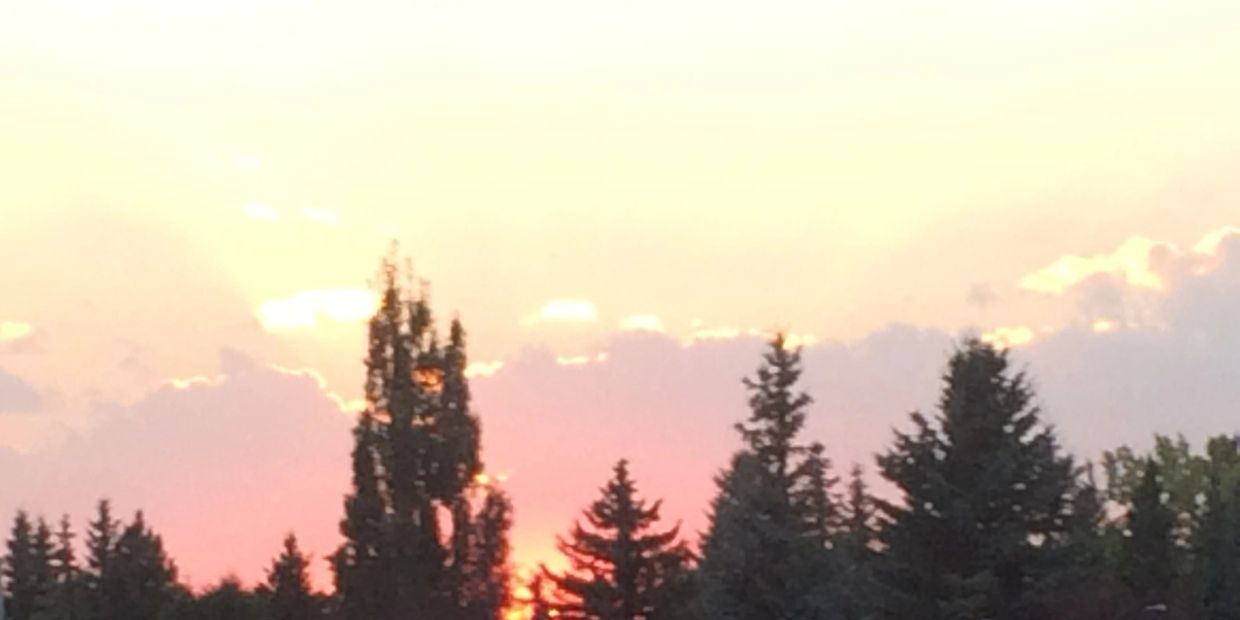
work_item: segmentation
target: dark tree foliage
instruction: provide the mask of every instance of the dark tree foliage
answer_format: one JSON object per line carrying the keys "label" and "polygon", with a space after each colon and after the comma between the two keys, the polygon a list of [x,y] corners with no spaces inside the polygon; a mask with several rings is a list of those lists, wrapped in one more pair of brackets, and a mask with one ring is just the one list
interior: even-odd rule
{"label": "dark tree foliage", "polygon": [[902,502],[881,502],[887,524],[881,536],[887,550],[878,575],[886,587],[882,601],[884,617],[934,620],[954,618],[1039,619],[1048,617],[1057,573],[1065,568],[1058,548],[1065,532],[1073,481],[1071,460],[1061,452],[1053,432],[1043,424],[1023,373],[1011,373],[1006,353],[976,340],[968,340],[952,357],[945,377],[938,415],[933,421],[920,414],[912,414],[913,432],[897,432],[894,446],[878,460],[884,476],[900,490]]}
{"label": "dark tree foliage", "polygon": [[267,572],[267,581],[259,591],[266,599],[268,617],[272,620],[309,620],[321,617],[322,613],[319,597],[313,592],[308,571],[310,563],[310,558],[301,552],[294,534],[289,534],[284,540],[281,554],[274,560]]}
{"label": "dark tree foliage", "polygon": [[1153,460],[1147,460],[1141,480],[1134,493],[1125,523],[1127,532],[1120,559],[1119,574],[1134,598],[1147,605],[1167,604],[1174,587],[1176,578],[1174,567],[1174,539],[1175,515],[1165,502],[1159,467]]}
{"label": "dark tree foliage", "polygon": [[701,611],[707,618],[733,620],[810,620],[835,616],[830,554],[826,544],[834,511],[830,497],[831,480],[821,446],[799,444],[796,438],[804,425],[810,397],[796,388],[801,372],[800,352],[787,346],[781,334],[772,341],[754,378],[743,380],[750,393],[750,418],[737,426],[746,447],[734,457],[730,467],[717,481],[719,492],[712,505],[710,526],[704,541],[698,582],[701,594]]}
{"label": "dark tree foliage", "polygon": [[501,620],[505,611],[513,601],[510,587],[511,568],[509,562],[510,552],[508,538],[512,523],[512,503],[500,489],[492,487],[488,489],[480,511],[473,523],[466,580],[466,604],[470,620]]}
{"label": "dark tree foliage", "polygon": [[[383,620],[460,617],[476,604],[465,599],[470,547],[467,534],[472,530],[468,494],[481,470],[479,421],[472,411],[465,370],[467,366],[465,331],[458,320],[451,324],[447,345],[441,347],[425,290],[414,296],[393,254],[382,263],[380,307],[370,322],[365,389],[367,405],[356,428],[353,461],[353,488],[345,502],[345,517],[341,529],[346,541],[333,557],[337,588],[337,609],[344,620]],[[451,536],[445,536],[440,518],[443,513],[451,518]]]}
{"label": "dark tree foliage", "polygon": [[228,576],[205,591],[192,601],[182,603],[179,607],[179,613],[189,617],[185,620],[267,620],[274,617],[269,614],[261,596],[245,587],[235,576]]}
{"label": "dark tree foliage", "polygon": [[878,527],[875,501],[869,492],[862,467],[856,464],[851,471],[839,518],[839,528],[834,537],[834,547],[837,552],[837,604],[840,617],[846,620],[863,620],[875,617],[878,592],[874,574],[874,565],[877,554]]}
{"label": "dark tree foliage", "polygon": [[55,583],[55,576],[52,560],[52,533],[42,518],[33,523],[24,511],[19,511],[14,520],[7,546],[8,553],[5,560],[3,573],[5,588],[9,596],[8,613],[12,620],[32,620],[48,609]]}
{"label": "dark tree foliage", "polygon": [[1210,620],[1227,620],[1240,618],[1240,494],[1240,445],[1235,437],[1219,436],[1209,440],[1206,451],[1208,459],[1202,505],[1193,538],[1193,547],[1196,558],[1193,569],[1194,577],[1204,614]]}
{"label": "dark tree foliage", "polygon": [[85,583],[81,569],[78,565],[74,545],[75,535],[72,530],[70,519],[66,514],[61,520],[55,535],[54,546],[51,557],[53,584],[46,609],[37,616],[39,620],[83,620],[90,615],[89,601],[86,597]]}
{"label": "dark tree foliage", "polygon": [[175,566],[165,553],[161,537],[156,534],[146,525],[143,513],[139,510],[134,518],[121,532],[112,551],[104,577],[103,595],[111,598],[106,606],[113,614],[109,620],[157,620],[175,600],[178,586],[176,581],[177,571]]}
{"label": "dark tree foliage", "polygon": [[638,496],[636,486],[629,475],[627,462],[622,460],[615,465],[613,477],[600,492],[602,496],[583,512],[585,523],[575,523],[568,537],[558,539],[558,546],[570,563],[570,570],[562,574],[547,573],[557,592],[556,610],[561,618],[591,620],[655,620],[678,617],[674,599],[675,589],[682,587],[691,556],[685,544],[679,540],[678,527],[658,531],[660,501],[649,504]]}
{"label": "dark tree foliage", "polygon": [[559,614],[554,609],[552,603],[547,599],[548,580],[546,576],[548,569],[544,566],[539,566],[527,586],[530,593],[529,598],[522,601],[529,608],[529,620],[550,620],[554,617],[552,613]]}

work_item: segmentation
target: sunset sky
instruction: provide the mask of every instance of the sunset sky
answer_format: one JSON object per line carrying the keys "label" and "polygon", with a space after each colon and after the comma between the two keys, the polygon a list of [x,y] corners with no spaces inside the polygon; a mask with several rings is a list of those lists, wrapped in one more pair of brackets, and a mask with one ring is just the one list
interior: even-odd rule
{"label": "sunset sky", "polygon": [[730,425],[745,414],[741,377],[756,367],[761,338],[779,328],[805,344],[806,386],[816,398],[809,429],[841,468],[882,448],[910,410],[934,406],[937,376],[955,338],[972,332],[1009,346],[1032,373],[1048,415],[1082,457],[1162,431],[1201,436],[1237,430],[1240,396],[1240,2],[1201,0],[787,2],[607,1],[320,2],[289,0],[191,2],[98,0],[0,4],[0,506],[3,519],[19,506],[84,523],[96,498],[110,496],[124,513],[143,507],[191,581],[199,586],[229,572],[254,580],[291,529],[321,558],[333,549],[348,472],[350,416],[362,392],[363,323],[374,305],[370,282],[392,239],[412,260],[443,322],[458,313],[467,327],[488,470],[505,475],[516,504],[516,559],[526,564],[554,558],[550,547],[623,455],[640,483],[691,536],[701,527],[714,475],[738,444]]}

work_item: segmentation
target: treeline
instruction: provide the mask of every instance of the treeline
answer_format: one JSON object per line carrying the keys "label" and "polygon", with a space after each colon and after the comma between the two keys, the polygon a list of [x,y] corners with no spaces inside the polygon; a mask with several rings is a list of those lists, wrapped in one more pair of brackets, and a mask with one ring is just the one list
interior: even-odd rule
{"label": "treeline", "polygon": [[308,560],[290,535],[261,585],[248,589],[232,578],[194,594],[178,583],[175,566],[139,512],[128,525],[114,520],[105,501],[87,530],[85,562],[76,560],[74,535],[66,518],[56,528],[19,512],[10,535],[3,573],[9,619],[155,620],[167,618],[262,620],[506,620],[517,617],[604,620],[1045,620],[1120,620],[1142,617],[1240,619],[1240,444],[1235,437],[1216,437],[1198,454],[1183,439],[1160,437],[1147,455],[1122,447],[1104,454],[1099,467],[1072,459],[1042,415],[1026,375],[1012,368],[1006,352],[974,339],[961,342],[943,373],[941,395],[934,413],[914,413],[874,464],[885,488],[872,493],[861,465],[838,476],[823,444],[802,437],[811,398],[800,389],[801,354],[777,336],[770,342],[754,374],[745,379],[750,414],[736,425],[740,447],[718,476],[707,529],[696,540],[660,518],[660,502],[643,498],[624,460],[559,543],[567,570],[538,570],[517,595],[507,539],[514,511],[504,492],[485,476],[480,450],[481,424],[470,403],[464,328],[454,319],[441,337],[424,293],[414,291],[393,256],[383,262],[381,305],[369,324],[365,390],[367,404],[354,430],[351,489],[345,500],[341,547],[330,556],[335,590],[316,594],[307,577]]}

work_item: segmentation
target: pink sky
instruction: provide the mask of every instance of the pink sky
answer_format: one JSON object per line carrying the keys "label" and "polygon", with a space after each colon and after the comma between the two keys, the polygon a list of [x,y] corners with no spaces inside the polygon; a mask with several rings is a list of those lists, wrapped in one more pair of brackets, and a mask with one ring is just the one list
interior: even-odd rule
{"label": "pink sky", "polygon": [[933,406],[937,376],[956,336],[983,333],[1028,363],[1050,416],[1082,456],[1159,431],[1232,432],[1240,372],[1238,208],[1240,201],[1240,6],[1229,2],[957,2],[948,7],[907,0],[880,5],[794,0],[779,4],[645,1],[595,8],[552,0],[454,4],[380,1],[334,5],[268,0],[198,4],[108,0],[96,2],[10,3],[0,13],[0,337],[0,519],[20,507],[85,523],[97,497],[111,497],[123,513],[143,507],[194,584],[231,572],[254,580],[289,529],[321,558],[334,548],[347,472],[350,414],[362,390],[363,321],[373,302],[368,282],[391,238],[400,240],[443,318],[458,312],[467,325],[487,463],[516,498],[516,557],[525,564],[550,559],[552,542],[591,498],[617,458],[629,457],[639,483],[691,537],[701,528],[715,473],[738,445],[730,426],[745,414],[740,378],[754,369],[763,334],[788,329],[806,345],[806,387],[816,399],[806,437],[824,442],[840,470],[882,448],[909,410]]}

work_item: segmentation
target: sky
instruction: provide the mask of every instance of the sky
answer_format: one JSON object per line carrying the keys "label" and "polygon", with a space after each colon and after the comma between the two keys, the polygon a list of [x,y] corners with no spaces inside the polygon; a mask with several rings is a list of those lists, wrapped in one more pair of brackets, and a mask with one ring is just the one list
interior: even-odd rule
{"label": "sky", "polygon": [[321,558],[334,549],[347,473],[350,419],[361,395],[364,330],[378,261],[395,239],[428,289],[442,322],[458,314],[466,325],[488,470],[504,477],[517,505],[516,556],[522,564],[554,560],[552,544],[624,456],[640,484],[690,536],[702,528],[713,477],[739,443],[730,426],[746,414],[740,378],[755,369],[763,337],[784,329],[805,346],[806,386],[815,399],[807,436],[825,443],[838,468],[871,461],[911,410],[931,408],[952,342],[974,333],[1012,349],[1068,446],[1086,459],[1120,443],[1146,444],[1153,432],[1232,433],[1240,388],[1240,81],[1240,4],[1218,1],[707,2],[698,0],[385,2],[95,0],[0,4],[0,480],[0,518],[21,507],[85,521],[96,498],[110,496],[124,513],[143,508],[195,585],[231,572],[255,580],[289,529]]}

